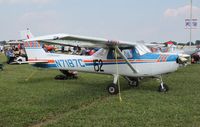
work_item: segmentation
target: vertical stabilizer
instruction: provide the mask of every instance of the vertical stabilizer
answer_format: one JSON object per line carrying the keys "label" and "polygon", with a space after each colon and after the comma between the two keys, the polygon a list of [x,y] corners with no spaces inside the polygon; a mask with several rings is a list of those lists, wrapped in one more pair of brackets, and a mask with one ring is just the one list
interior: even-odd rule
{"label": "vertical stabilizer", "polygon": [[[46,59],[47,54],[42,47],[39,42],[35,41],[26,41],[28,42],[24,42],[24,45],[26,53],[28,57],[28,60],[30,61],[34,60],[33,61],[37,60]],[[29,29],[28,29],[24,31],[21,31],[21,37],[24,41],[24,39],[29,39],[34,37],[32,33],[31,33]]]}

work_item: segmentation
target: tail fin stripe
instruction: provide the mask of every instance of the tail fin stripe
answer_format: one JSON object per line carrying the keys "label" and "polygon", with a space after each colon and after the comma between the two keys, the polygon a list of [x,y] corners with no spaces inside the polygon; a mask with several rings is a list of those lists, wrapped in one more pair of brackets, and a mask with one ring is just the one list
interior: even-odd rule
{"label": "tail fin stripe", "polygon": [[40,44],[41,43],[36,43],[37,45],[37,47],[41,47]]}
{"label": "tail fin stripe", "polygon": [[29,43],[27,42],[23,43],[25,44],[25,47],[30,47]]}
{"label": "tail fin stripe", "polygon": [[37,47],[37,44],[34,42],[33,41],[34,48]]}
{"label": "tail fin stripe", "polygon": [[30,45],[30,47],[33,47],[33,42],[31,40]]}
{"label": "tail fin stripe", "polygon": [[41,47],[40,44],[36,41],[32,42],[26,42],[24,43],[25,47],[34,48],[40,48]]}
{"label": "tail fin stripe", "polygon": [[27,38],[30,39],[29,35],[27,35]]}

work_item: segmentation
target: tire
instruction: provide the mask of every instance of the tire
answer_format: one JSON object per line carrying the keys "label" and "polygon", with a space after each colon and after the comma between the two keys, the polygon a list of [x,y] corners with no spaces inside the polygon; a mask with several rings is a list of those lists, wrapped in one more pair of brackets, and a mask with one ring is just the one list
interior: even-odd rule
{"label": "tire", "polygon": [[161,92],[166,92],[170,89],[169,88],[166,84],[163,84],[164,90],[161,86],[161,84],[158,88],[158,91]]}
{"label": "tire", "polygon": [[118,94],[119,92],[118,86],[116,84],[112,84],[107,86],[107,90],[109,94],[114,95]]}

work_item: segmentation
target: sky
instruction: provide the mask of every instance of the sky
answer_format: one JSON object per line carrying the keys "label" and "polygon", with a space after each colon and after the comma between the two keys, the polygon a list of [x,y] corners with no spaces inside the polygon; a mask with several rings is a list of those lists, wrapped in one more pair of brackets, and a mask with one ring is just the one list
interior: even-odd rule
{"label": "sky", "polygon": [[[37,36],[60,33],[72,34],[79,35],[105,38],[113,40],[120,40],[133,42],[137,41],[154,42],[165,42],[171,40],[185,43],[189,41],[189,30],[185,28],[185,18],[189,18],[190,0],[0,0],[0,40],[20,39],[20,31],[29,28],[34,35]],[[198,18],[199,28],[200,28],[200,0],[193,0],[193,18]],[[193,29],[192,32],[192,41],[200,40],[200,29]]]}

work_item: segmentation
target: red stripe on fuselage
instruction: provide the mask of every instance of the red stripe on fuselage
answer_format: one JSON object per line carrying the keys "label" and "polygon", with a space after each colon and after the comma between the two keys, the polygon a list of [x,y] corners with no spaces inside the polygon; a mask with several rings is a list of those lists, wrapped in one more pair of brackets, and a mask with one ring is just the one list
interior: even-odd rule
{"label": "red stripe on fuselage", "polygon": [[[137,62],[135,63],[140,62],[159,62],[161,61],[153,60],[135,60],[133,59],[128,61],[133,62]],[[102,62],[107,63],[120,62],[127,62],[124,60],[102,60]],[[94,61],[92,60],[83,60],[83,62],[88,63],[90,63]]]}
{"label": "red stripe on fuselage", "polygon": [[55,60],[51,60],[43,59],[28,59],[28,61],[33,61],[37,62],[38,61],[42,61],[50,63],[55,63]]}

